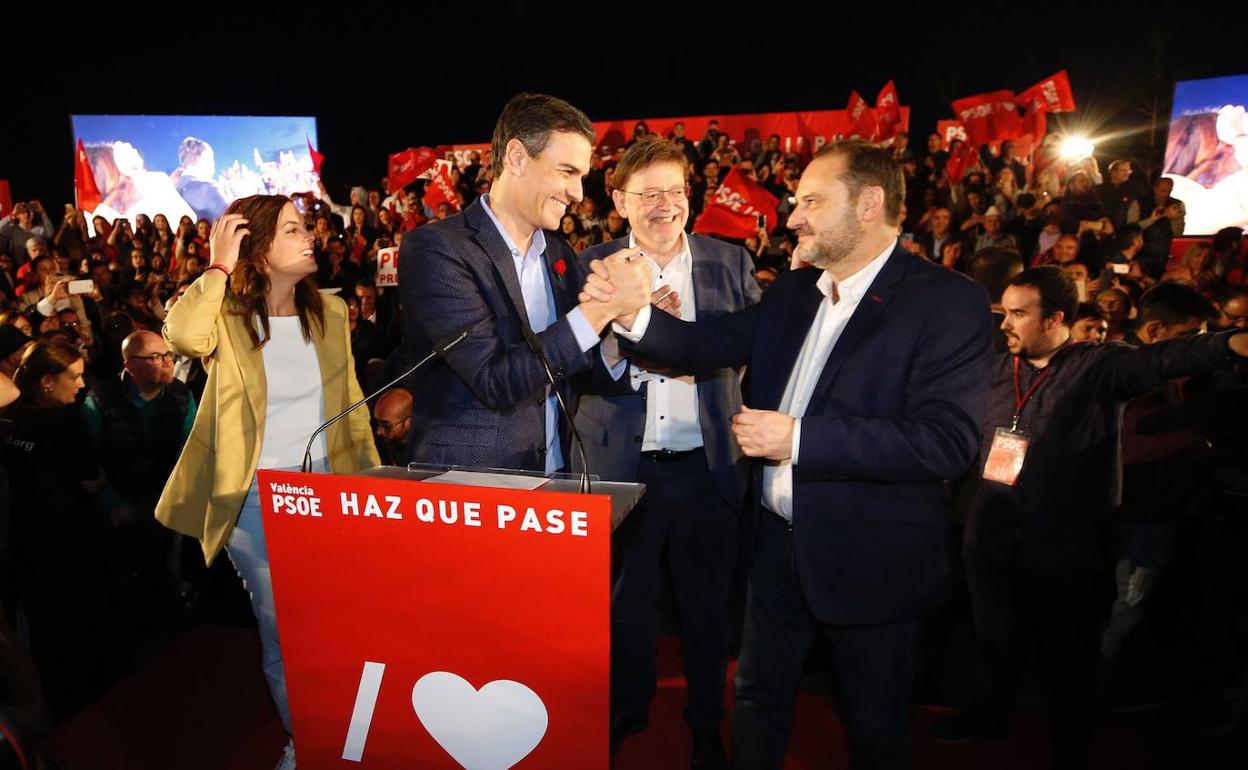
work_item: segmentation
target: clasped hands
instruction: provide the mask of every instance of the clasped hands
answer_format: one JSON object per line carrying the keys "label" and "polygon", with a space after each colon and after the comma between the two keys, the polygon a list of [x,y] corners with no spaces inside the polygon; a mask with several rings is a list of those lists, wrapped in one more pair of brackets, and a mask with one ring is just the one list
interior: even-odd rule
{"label": "clasped hands", "polygon": [[[591,271],[578,299],[587,317],[599,331],[613,320],[630,330],[640,309],[649,303],[679,319],[680,297],[666,284],[651,292],[652,278],[648,261],[642,257],[639,248],[620,250],[603,260],[593,260],[590,264]],[[779,411],[755,410],[742,406],[741,411],[732,418],[732,430],[745,455],[779,462],[790,459],[795,419]],[[603,317],[601,326],[594,319]]]}
{"label": "clasped hands", "polygon": [[612,321],[618,322],[625,328],[631,328],[640,309],[652,303],[658,308],[679,317],[679,296],[666,285],[652,291],[652,277],[649,261],[644,258],[639,248],[629,248],[614,253],[602,260],[591,260],[589,276],[577,299],[591,324],[599,331]]}

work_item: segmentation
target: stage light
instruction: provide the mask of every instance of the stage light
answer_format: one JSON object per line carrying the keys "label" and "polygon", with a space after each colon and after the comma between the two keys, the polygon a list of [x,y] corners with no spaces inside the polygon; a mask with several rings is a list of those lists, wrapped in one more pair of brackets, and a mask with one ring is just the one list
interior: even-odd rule
{"label": "stage light", "polygon": [[1095,148],[1093,143],[1085,137],[1079,136],[1068,136],[1061,144],[1060,152],[1061,156],[1069,160],[1078,160],[1092,156]]}

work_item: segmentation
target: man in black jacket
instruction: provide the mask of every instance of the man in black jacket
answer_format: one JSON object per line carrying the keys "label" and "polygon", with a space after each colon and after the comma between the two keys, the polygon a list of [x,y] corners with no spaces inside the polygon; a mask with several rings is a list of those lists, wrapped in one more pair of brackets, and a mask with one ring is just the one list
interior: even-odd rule
{"label": "man in black jacket", "polygon": [[1248,354],[1248,333],[1188,336],[1137,349],[1123,344],[1074,344],[1067,323],[1077,310],[1077,290],[1065,270],[1049,266],[1024,271],[1012,280],[1001,299],[1005,316],[1001,326],[1010,349],[993,364],[980,459],[981,474],[970,507],[963,551],[982,663],[988,679],[985,697],[970,712],[934,724],[931,737],[947,742],[1004,733],[1020,670],[1033,641],[1047,664],[1056,767],[1071,768],[1087,766],[1094,723],[1100,631],[1113,592],[1112,565],[1115,557],[1112,512],[1120,496],[1120,404],[1178,377],[1227,369]]}

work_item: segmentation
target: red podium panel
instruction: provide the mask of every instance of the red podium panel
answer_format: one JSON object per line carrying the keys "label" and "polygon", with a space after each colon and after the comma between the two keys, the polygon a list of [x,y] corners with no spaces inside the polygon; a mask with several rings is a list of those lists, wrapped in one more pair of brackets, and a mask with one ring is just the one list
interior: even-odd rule
{"label": "red podium panel", "polygon": [[608,766],[610,499],[605,496],[464,486],[369,477],[260,471],[259,482],[299,768],[350,768],[592,768]]}

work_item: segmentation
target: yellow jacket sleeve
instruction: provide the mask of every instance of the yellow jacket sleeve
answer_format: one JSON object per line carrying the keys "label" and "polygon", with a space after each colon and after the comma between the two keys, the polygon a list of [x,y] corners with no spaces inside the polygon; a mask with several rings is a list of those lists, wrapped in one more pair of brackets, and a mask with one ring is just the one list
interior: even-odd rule
{"label": "yellow jacket sleeve", "polygon": [[217,320],[220,315],[228,281],[224,271],[214,269],[206,271],[192,284],[169,311],[162,329],[165,340],[174,352],[185,357],[201,358],[214,353],[218,342]]}

